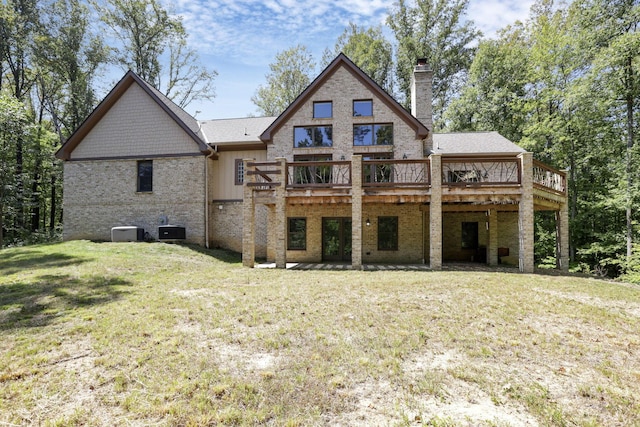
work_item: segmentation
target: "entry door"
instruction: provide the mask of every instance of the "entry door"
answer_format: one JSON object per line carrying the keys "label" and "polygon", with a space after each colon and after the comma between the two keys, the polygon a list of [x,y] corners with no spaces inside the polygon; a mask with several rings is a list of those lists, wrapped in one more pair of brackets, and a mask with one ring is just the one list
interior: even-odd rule
{"label": "entry door", "polygon": [[328,261],[350,261],[352,252],[352,222],[351,218],[322,218],[323,250],[323,260]]}

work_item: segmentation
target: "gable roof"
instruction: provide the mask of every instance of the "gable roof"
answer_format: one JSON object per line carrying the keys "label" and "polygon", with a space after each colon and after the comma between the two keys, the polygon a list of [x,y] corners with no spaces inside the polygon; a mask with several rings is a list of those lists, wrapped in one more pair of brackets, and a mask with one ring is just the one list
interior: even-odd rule
{"label": "gable roof", "polygon": [[123,77],[84,121],[74,132],[56,153],[56,157],[63,160],[69,160],[72,152],[95,126],[116,103],[131,86],[133,84],[139,85],[143,90],[170,117],[174,120],[197,145],[201,153],[206,154],[210,152],[210,149],[202,138],[198,122],[181,108],[159,91],[139,77],[137,74],[130,70]]}
{"label": "gable roof", "polygon": [[292,103],[276,119],[261,135],[260,139],[266,143],[271,142],[273,133],[277,131],[290,117],[302,105],[335,73],[338,68],[342,66],[373,93],[377,95],[392,111],[416,131],[416,138],[425,139],[429,134],[430,130],[404,108],[372,79],[346,56],[341,52]]}
{"label": "gable roof", "polygon": [[525,150],[501,135],[498,132],[492,131],[486,132],[470,132],[448,133],[437,133],[433,135],[433,153],[447,155],[475,155],[479,156],[492,155],[507,155],[523,153]]}

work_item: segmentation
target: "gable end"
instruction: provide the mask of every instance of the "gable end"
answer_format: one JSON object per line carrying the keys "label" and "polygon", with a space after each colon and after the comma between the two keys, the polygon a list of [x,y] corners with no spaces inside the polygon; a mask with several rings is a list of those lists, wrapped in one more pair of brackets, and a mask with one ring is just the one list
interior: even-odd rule
{"label": "gable end", "polygon": [[[196,143],[201,154],[205,155],[210,153],[210,148],[194,131],[185,121],[177,115],[175,109],[179,109],[177,105],[170,106],[171,101],[144,81],[132,71],[128,71],[93,111],[74,132],[56,153],[56,157],[62,160],[71,160],[71,154],[74,150],[91,131],[127,91],[133,84],[137,84],[185,133],[188,137]],[[191,117],[185,111],[184,116]],[[197,122],[193,119],[194,124],[197,126]]]}
{"label": "gable end", "polygon": [[298,109],[303,104],[342,66],[346,69],[359,81],[369,89],[372,93],[376,95],[399,117],[415,130],[416,139],[425,139],[429,134],[430,130],[404,108],[372,79],[363,71],[358,67],[344,54],[340,53],[315,79],[260,136],[261,140],[266,143],[270,143],[273,135]]}

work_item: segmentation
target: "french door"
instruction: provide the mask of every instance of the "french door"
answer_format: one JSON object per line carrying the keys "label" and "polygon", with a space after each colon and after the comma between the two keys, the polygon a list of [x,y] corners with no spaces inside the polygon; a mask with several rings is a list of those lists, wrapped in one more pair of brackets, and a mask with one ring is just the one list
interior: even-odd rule
{"label": "french door", "polygon": [[352,252],[352,222],[351,218],[331,218],[322,218],[322,245],[323,261],[350,261]]}

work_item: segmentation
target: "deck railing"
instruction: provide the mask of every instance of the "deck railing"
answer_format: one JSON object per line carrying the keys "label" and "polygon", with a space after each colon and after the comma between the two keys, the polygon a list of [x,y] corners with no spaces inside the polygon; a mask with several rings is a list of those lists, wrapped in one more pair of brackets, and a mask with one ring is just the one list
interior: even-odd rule
{"label": "deck railing", "polygon": [[393,187],[397,188],[406,187],[424,187],[430,185],[430,167],[428,159],[408,160],[364,160],[362,170],[362,182],[364,187]]}
{"label": "deck railing", "polygon": [[297,162],[287,163],[287,188],[306,187],[326,188],[345,187],[351,187],[351,162],[347,161],[305,161]]}
{"label": "deck railing", "polygon": [[281,185],[277,176],[281,174],[280,165],[278,162],[248,162],[247,165],[248,170],[244,172],[251,179],[247,179],[246,185],[256,190],[268,190]]}
{"label": "deck railing", "polygon": [[566,175],[565,173],[552,168],[538,161],[534,160],[533,163],[533,181],[535,186],[561,194],[566,194]]}
{"label": "deck railing", "polygon": [[448,158],[442,160],[442,179],[443,185],[456,186],[469,186],[517,184],[521,184],[521,179],[520,160],[513,158]]}
{"label": "deck railing", "polygon": [[[284,163],[265,161],[263,162],[248,162],[246,174],[249,178],[246,185],[258,190],[269,190],[283,184],[283,167],[286,174],[284,178],[287,188],[349,188],[352,184],[352,161],[304,161]],[[491,185],[520,185],[522,176],[521,163],[518,158],[470,158],[442,158],[442,185],[449,186],[477,187]],[[362,161],[362,185],[366,188],[406,188],[429,187],[431,183],[431,165],[429,159],[380,159]],[[566,195],[566,174],[534,160],[533,165],[533,183],[537,188],[559,194]]]}

